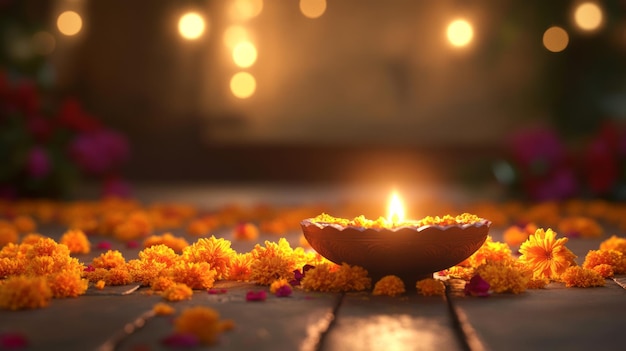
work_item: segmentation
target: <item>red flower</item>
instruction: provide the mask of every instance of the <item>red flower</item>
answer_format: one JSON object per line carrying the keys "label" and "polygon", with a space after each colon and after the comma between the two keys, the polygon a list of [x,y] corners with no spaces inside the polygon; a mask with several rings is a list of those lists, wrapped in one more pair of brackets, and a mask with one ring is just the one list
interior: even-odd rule
{"label": "red flower", "polygon": [[114,131],[106,129],[102,129],[88,133],[78,134],[70,146],[70,154],[82,170],[89,174],[96,175],[101,175],[113,171],[129,158],[129,149],[127,141],[122,135]]}
{"label": "red flower", "polygon": [[57,119],[59,125],[70,129],[71,130],[81,132],[92,132],[103,127],[98,120],[84,112],[76,99],[68,98],[62,103]]}
{"label": "red flower", "polygon": [[476,274],[470,280],[465,286],[464,290],[466,295],[476,296],[481,297],[485,297],[489,296],[490,284],[481,277],[480,275]]}
{"label": "red flower", "polygon": [[248,291],[246,294],[246,301],[265,301],[267,296],[266,292],[262,290],[260,291]]}

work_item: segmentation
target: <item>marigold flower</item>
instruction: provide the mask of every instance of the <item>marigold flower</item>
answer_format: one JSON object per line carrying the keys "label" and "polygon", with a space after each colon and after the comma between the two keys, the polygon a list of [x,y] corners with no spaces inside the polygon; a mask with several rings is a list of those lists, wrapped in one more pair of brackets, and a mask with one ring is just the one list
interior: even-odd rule
{"label": "marigold flower", "polygon": [[144,239],[143,243],[144,249],[152,246],[161,244],[169,247],[173,249],[177,253],[182,253],[183,249],[190,245],[183,237],[177,237],[169,233],[165,233],[161,236],[153,235]]}
{"label": "marigold flower", "polygon": [[252,271],[251,265],[254,260],[250,253],[243,254],[238,254],[233,257],[230,262],[229,273],[228,279],[236,281],[249,281]]}
{"label": "marigold flower", "polygon": [[612,235],[609,239],[604,240],[600,245],[600,250],[616,250],[621,252],[626,255],[626,238],[622,237],[617,237],[616,235]]}
{"label": "marigold flower", "polygon": [[311,291],[330,292],[335,288],[334,283],[334,278],[333,274],[330,269],[331,265],[329,264],[320,264],[308,270],[300,282],[301,287],[307,291]]}
{"label": "marigold flower", "polygon": [[579,216],[577,217],[572,217],[561,219],[558,225],[559,232],[564,235],[568,237],[578,237],[578,236],[586,238],[595,237],[599,237],[603,234],[603,230],[601,226],[594,220],[590,218],[586,217]]}
{"label": "marigold flower", "polygon": [[251,269],[250,280],[254,281],[258,284],[263,285],[269,285],[277,279],[286,279],[291,276],[293,269],[292,262],[280,256],[274,256],[270,257],[261,257],[251,263]]}
{"label": "marigold flower", "polygon": [[288,281],[285,279],[279,279],[275,281],[270,285],[270,292],[274,294],[278,297],[285,297],[290,296],[292,292],[292,288]]}
{"label": "marigold flower", "polygon": [[40,240],[46,238],[46,237],[40,234],[36,233],[30,233],[22,237],[21,244],[31,245],[34,244]]}
{"label": "marigold flower", "polygon": [[79,273],[68,271],[60,271],[47,277],[47,281],[54,298],[76,297],[84,294],[88,287],[88,280],[82,278]]}
{"label": "marigold flower", "polygon": [[445,295],[445,287],[444,283],[440,280],[432,278],[426,278],[416,282],[416,287],[418,292],[425,296],[441,296]]}
{"label": "marigold flower", "polygon": [[546,231],[540,228],[534,234],[530,236],[528,240],[522,244],[519,251],[522,255],[519,257],[519,261],[533,271],[533,277],[537,278],[558,279],[563,272],[570,266],[575,264],[574,260],[576,257],[565,245],[569,238],[562,238],[556,239],[556,233],[550,229]]}
{"label": "marigold flower", "polygon": [[125,266],[126,261],[121,252],[117,250],[110,250],[101,254],[93,259],[91,266],[94,268],[101,268],[108,269]]}
{"label": "marigold flower", "polygon": [[138,239],[149,235],[152,233],[153,227],[148,214],[144,211],[134,211],[124,221],[116,226],[113,231],[114,237],[119,240],[125,242]]}
{"label": "marigold flower", "polygon": [[200,306],[184,309],[179,317],[174,320],[174,328],[177,333],[184,334],[190,334],[196,336],[200,341],[202,343],[206,345],[214,344],[221,333],[225,330],[226,326],[224,322],[220,321],[220,316],[218,312],[212,308]]}
{"label": "marigold flower", "polygon": [[209,238],[201,238],[195,243],[185,248],[182,255],[185,260],[189,262],[206,262],[210,264],[211,268],[216,271],[216,279],[227,279],[229,272],[228,273],[232,258],[236,256],[236,252],[231,247],[231,242],[222,238],[216,239],[214,235]]}
{"label": "marigold flower", "polygon": [[490,286],[490,290],[496,293],[501,293],[508,292],[516,294],[524,292],[530,279],[531,279],[532,273],[522,267],[503,262],[489,262],[477,268],[476,273],[483,279],[488,282]]}
{"label": "marigold flower", "polygon": [[529,223],[522,227],[514,225],[506,229],[503,234],[503,239],[506,244],[510,246],[517,247],[527,240],[530,235],[536,233],[534,232],[538,229],[535,223]]}
{"label": "marigold flower", "polygon": [[104,280],[98,280],[94,285],[96,289],[101,290],[103,290],[106,284]]}
{"label": "marigold flower", "polygon": [[209,231],[214,228],[211,225],[205,221],[201,219],[197,219],[190,221],[186,229],[187,233],[194,236],[201,236],[208,235]]}
{"label": "marigold flower", "polygon": [[538,278],[531,278],[528,282],[526,286],[527,289],[541,289],[545,288],[548,284],[550,280],[543,278],[544,279]]}
{"label": "marigold flower", "polygon": [[17,231],[14,227],[10,226],[0,226],[0,247],[2,247],[10,243],[17,243],[19,240],[19,235]]}
{"label": "marigold flower", "polygon": [[579,266],[573,266],[566,269],[565,271],[561,276],[561,280],[565,283],[566,287],[597,287],[605,285],[605,279],[597,272],[591,269],[584,268]]}
{"label": "marigold flower", "polygon": [[465,267],[458,265],[456,266],[451,267],[444,271],[448,276],[468,281],[475,275],[475,268],[473,267]]}
{"label": "marigold flower", "polygon": [[133,281],[141,284],[147,286],[151,284],[154,279],[158,277],[168,268],[165,263],[153,261],[139,260],[136,259],[128,261],[127,268],[131,275]]}
{"label": "marigold flower", "polygon": [[601,264],[594,266],[592,269],[598,273],[604,278],[608,278],[613,277],[615,273],[614,271],[614,267],[609,264]]}
{"label": "marigold flower", "polygon": [[288,283],[293,286],[299,286],[307,271],[313,268],[315,268],[315,266],[307,264],[303,266],[302,270],[296,269],[293,271],[294,275],[294,278]]}
{"label": "marigold flower", "polygon": [[52,297],[52,293],[44,277],[37,277],[14,276],[6,279],[0,286],[0,308],[13,310],[26,309],[30,309],[46,307],[49,303]]}
{"label": "marigold flower", "polygon": [[[587,254],[584,262],[582,268],[593,269],[597,266],[605,264],[611,266],[615,274],[621,274],[626,273],[626,255],[619,251],[615,250],[590,250]],[[606,268],[601,268],[602,270],[606,271]]]}
{"label": "marigold flower", "polygon": [[160,244],[146,248],[139,252],[138,256],[140,260],[152,263],[158,262],[159,263],[163,263],[167,267],[172,267],[175,263],[179,261],[181,257],[175,253],[172,249],[164,245]]}
{"label": "marigold flower", "polygon": [[369,278],[367,270],[359,266],[351,266],[345,263],[335,267],[339,268],[333,273],[332,291],[362,291],[371,288],[371,278]]}
{"label": "marigold flower", "polygon": [[163,291],[162,295],[166,300],[171,301],[179,301],[189,299],[193,296],[193,290],[184,283],[176,283]]}
{"label": "marigold flower", "polygon": [[89,253],[91,248],[91,244],[82,230],[69,230],[63,234],[59,242],[69,247],[70,253],[79,254],[85,254]]}
{"label": "marigold flower", "polygon": [[183,283],[193,289],[207,289],[213,286],[215,279],[216,271],[206,262],[179,262],[171,268],[171,274],[175,282],[179,283]]}
{"label": "marigold flower", "polygon": [[125,265],[120,267],[115,267],[107,271],[105,276],[105,280],[108,285],[116,286],[119,285],[125,285],[129,284],[133,282],[133,277],[131,273]]}
{"label": "marigold flower", "polygon": [[475,253],[471,255],[468,259],[470,266],[475,268],[487,262],[508,262],[513,260],[513,256],[509,247],[506,243],[498,242],[494,242],[491,236],[487,236],[486,240],[483,244]]}
{"label": "marigold flower", "polygon": [[37,224],[36,223],[33,219],[32,217],[25,215],[21,215],[14,218],[13,221],[16,230],[21,233],[26,233],[35,232],[37,228]]}
{"label": "marigold flower", "polygon": [[170,277],[161,276],[156,278],[151,282],[150,286],[153,291],[163,291],[167,289],[175,284],[174,280]]}
{"label": "marigold flower", "polygon": [[175,310],[172,306],[165,303],[159,302],[160,303],[156,303],[153,307],[153,311],[154,311],[156,315],[164,316],[165,315],[170,315],[174,314]]}
{"label": "marigold flower", "polygon": [[374,286],[372,294],[377,295],[396,296],[402,294],[406,291],[404,283],[400,278],[394,275],[387,275],[379,280]]}
{"label": "marigold flower", "polygon": [[253,241],[257,239],[259,235],[259,229],[255,224],[246,222],[236,225],[233,231],[233,236],[235,240]]}

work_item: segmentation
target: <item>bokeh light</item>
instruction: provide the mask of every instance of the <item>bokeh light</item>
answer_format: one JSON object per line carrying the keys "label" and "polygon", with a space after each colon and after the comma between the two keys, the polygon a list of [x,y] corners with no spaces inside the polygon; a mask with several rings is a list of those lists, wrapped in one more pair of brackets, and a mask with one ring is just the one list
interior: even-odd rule
{"label": "bokeh light", "polygon": [[236,45],[233,50],[232,54],[233,60],[237,66],[244,68],[250,67],[256,62],[257,56],[257,51],[254,45],[249,42],[245,41]]}
{"label": "bokeh light", "polygon": [[227,28],[224,32],[223,37],[224,44],[229,48],[234,48],[238,44],[244,41],[249,40],[249,35],[247,30],[243,26],[237,25],[232,25]]}
{"label": "bokeh light", "polygon": [[576,7],[574,14],[574,19],[577,26],[582,29],[588,31],[592,31],[598,29],[602,23],[603,17],[602,10],[598,4],[591,2],[585,2]]}
{"label": "bokeh light", "polygon": [[302,14],[306,17],[314,19],[319,17],[323,15],[326,10],[327,5],[325,0],[300,0],[299,7]]}
{"label": "bokeh light", "polygon": [[230,83],[230,87],[231,91],[235,97],[242,99],[248,98],[254,94],[256,89],[256,81],[253,75],[247,72],[238,72],[231,78]]}
{"label": "bokeh light", "polygon": [[454,46],[458,47],[462,47],[468,45],[471,41],[473,37],[473,30],[472,25],[467,21],[462,19],[458,19],[453,21],[448,25],[447,30],[447,37],[450,43]]}
{"label": "bokeh light", "polygon": [[569,37],[567,32],[563,28],[556,26],[548,28],[544,33],[543,38],[543,44],[546,49],[552,52],[560,52],[564,50],[568,45],[569,41]]}
{"label": "bokeh light", "polygon": [[205,21],[203,17],[199,14],[195,12],[188,12],[180,17],[178,24],[178,28],[180,35],[184,38],[189,40],[193,40],[197,39],[202,36],[205,30]]}
{"label": "bokeh light", "polygon": [[67,36],[72,36],[77,34],[81,31],[83,23],[81,16],[77,13],[73,11],[65,11],[58,16],[57,21],[57,27],[59,31],[63,34]]}
{"label": "bokeh light", "polygon": [[236,20],[240,20],[244,21],[258,16],[262,12],[263,8],[263,0],[235,0],[231,2],[230,11],[230,15],[231,19]]}
{"label": "bokeh light", "polygon": [[54,50],[56,46],[56,41],[53,35],[48,32],[44,31],[39,31],[33,35],[32,40],[32,47],[34,52],[38,54],[43,56],[51,54]]}

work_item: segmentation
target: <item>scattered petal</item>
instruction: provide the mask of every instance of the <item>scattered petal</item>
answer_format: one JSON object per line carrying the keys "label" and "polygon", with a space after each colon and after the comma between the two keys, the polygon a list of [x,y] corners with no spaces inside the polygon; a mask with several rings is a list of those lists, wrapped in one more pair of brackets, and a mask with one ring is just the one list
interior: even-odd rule
{"label": "scattered petal", "polygon": [[212,295],[223,294],[227,293],[227,289],[209,289],[208,288],[207,293]]}
{"label": "scattered petal", "polygon": [[176,348],[185,347],[189,347],[189,348],[198,346],[200,344],[198,337],[192,334],[186,333],[175,333],[163,339],[162,342],[165,346]]}
{"label": "scattered petal", "polygon": [[267,296],[266,292],[262,290],[260,291],[248,291],[246,294],[246,301],[265,301]]}
{"label": "scattered petal", "polygon": [[96,245],[96,249],[101,250],[109,250],[112,248],[112,244],[110,242],[106,241],[101,241]]}
{"label": "scattered petal", "polygon": [[465,286],[465,294],[468,295],[481,297],[485,297],[489,296],[490,284],[481,277],[480,275],[476,274],[470,280]]}
{"label": "scattered petal", "polygon": [[0,334],[0,349],[4,350],[9,349],[17,350],[18,349],[22,349],[28,347],[28,340],[23,334],[15,332],[8,332]]}

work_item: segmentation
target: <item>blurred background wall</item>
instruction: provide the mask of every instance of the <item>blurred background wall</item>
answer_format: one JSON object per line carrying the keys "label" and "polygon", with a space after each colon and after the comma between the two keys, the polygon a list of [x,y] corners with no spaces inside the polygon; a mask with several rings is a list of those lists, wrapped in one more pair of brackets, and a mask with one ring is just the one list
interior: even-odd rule
{"label": "blurred background wall", "polygon": [[128,137],[132,155],[123,172],[131,180],[322,182],[386,181],[431,182],[463,179],[493,179],[493,167],[513,133],[537,125],[552,128],[570,144],[582,143],[589,133],[609,121],[621,124],[626,114],[626,1],[527,1],[299,0],[285,1],[239,0],[90,1],[84,0],[2,0],[2,64],[10,79],[30,76],[54,96],[76,96],[83,108]]}

